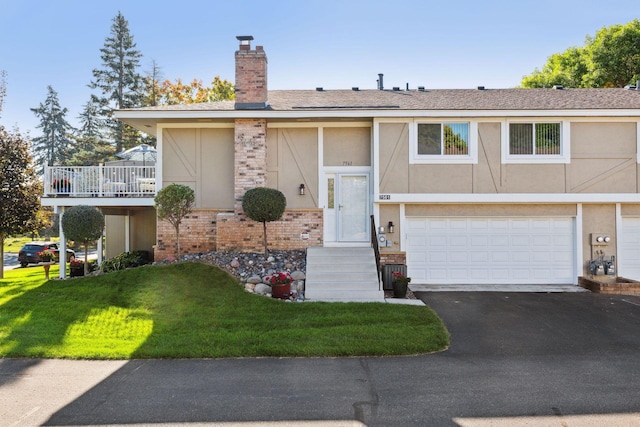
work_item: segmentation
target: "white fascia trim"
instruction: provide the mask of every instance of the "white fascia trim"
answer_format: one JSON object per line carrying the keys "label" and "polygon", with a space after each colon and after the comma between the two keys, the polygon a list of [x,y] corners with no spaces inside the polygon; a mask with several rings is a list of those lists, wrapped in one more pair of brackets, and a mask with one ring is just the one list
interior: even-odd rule
{"label": "white fascia trim", "polygon": [[372,127],[372,122],[370,121],[337,122],[316,122],[308,121],[302,122],[297,121],[293,122],[267,122],[267,128],[321,128],[325,127],[338,128],[368,127]]}
{"label": "white fascia trim", "polygon": [[370,174],[371,168],[370,166],[325,166],[321,168],[324,173],[329,173],[352,174]]}
{"label": "white fascia trim", "polygon": [[308,119],[329,118],[386,118],[425,117],[472,117],[476,118],[493,117],[636,117],[640,116],[640,110],[634,109],[611,110],[605,109],[561,110],[433,110],[381,109],[334,110],[328,109],[326,110],[288,110],[284,111],[262,110],[249,111],[245,110],[197,111],[146,111],[122,110],[114,112],[114,116],[119,119],[213,119],[260,118],[268,119],[273,118]]}
{"label": "white fascia trim", "polygon": [[419,194],[401,193],[385,194],[375,193],[374,198],[374,203],[396,204],[401,203],[426,203],[430,204],[447,203],[465,204],[488,203],[500,203],[504,204],[515,203],[559,204],[565,203],[640,203],[640,193],[616,193],[612,194],[600,193],[514,193],[510,194],[502,193],[498,194],[438,193],[423,193]]}
{"label": "white fascia trim", "polygon": [[176,128],[235,128],[235,123],[231,122],[227,123],[209,122],[191,122],[189,123],[161,123],[157,125],[157,130]]}
{"label": "white fascia trim", "polygon": [[[375,121],[372,130],[373,146],[372,161],[372,165],[371,169],[372,173],[372,191],[374,195],[379,194],[380,184],[380,136],[379,125],[377,121]],[[378,216],[376,216],[376,220],[378,220]],[[373,195],[371,200],[374,200]]]}

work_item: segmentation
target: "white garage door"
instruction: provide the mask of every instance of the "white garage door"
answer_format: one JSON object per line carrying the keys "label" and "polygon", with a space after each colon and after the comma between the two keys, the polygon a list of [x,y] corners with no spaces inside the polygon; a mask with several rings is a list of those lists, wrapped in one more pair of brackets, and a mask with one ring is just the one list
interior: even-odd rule
{"label": "white garage door", "polygon": [[407,260],[408,274],[414,283],[435,284],[570,284],[575,282],[576,274],[574,267],[575,253],[575,227],[573,218],[408,218],[407,223]]}
{"label": "white garage door", "polygon": [[640,280],[640,218],[623,218],[621,224],[621,232],[619,239],[618,274],[623,277],[636,280]]}

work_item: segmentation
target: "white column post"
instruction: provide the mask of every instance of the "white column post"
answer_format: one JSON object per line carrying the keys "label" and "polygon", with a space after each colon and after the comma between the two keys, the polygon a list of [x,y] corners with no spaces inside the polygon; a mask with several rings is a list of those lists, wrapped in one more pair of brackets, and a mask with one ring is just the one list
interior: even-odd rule
{"label": "white column post", "polygon": [[128,210],[125,219],[125,252],[130,252],[130,213]]}
{"label": "white column post", "polygon": [[59,212],[59,233],[60,237],[59,252],[59,264],[60,268],[59,277],[61,279],[66,279],[66,254],[67,248],[66,241],[66,237],[63,230],[62,223],[62,217],[65,211],[65,207],[61,205]]}

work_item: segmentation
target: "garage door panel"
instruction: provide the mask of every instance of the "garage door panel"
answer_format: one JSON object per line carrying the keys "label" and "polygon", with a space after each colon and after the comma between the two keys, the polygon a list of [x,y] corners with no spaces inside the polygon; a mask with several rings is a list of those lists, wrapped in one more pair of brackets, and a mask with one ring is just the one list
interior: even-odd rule
{"label": "garage door panel", "polygon": [[[575,241],[574,219],[567,218],[407,218],[408,229],[423,235],[426,245],[413,245],[414,238],[407,238],[407,255],[408,273],[415,283],[483,284],[488,283],[502,284],[533,283],[557,284],[573,283],[575,279]],[[425,257],[413,257],[414,252],[425,252]],[[422,259],[426,260],[426,268],[420,263]],[[640,236],[640,222],[637,230]]]}
{"label": "garage door panel", "polygon": [[619,238],[618,269],[619,275],[629,279],[640,280],[640,218],[627,217],[623,217],[621,224],[621,234]]}

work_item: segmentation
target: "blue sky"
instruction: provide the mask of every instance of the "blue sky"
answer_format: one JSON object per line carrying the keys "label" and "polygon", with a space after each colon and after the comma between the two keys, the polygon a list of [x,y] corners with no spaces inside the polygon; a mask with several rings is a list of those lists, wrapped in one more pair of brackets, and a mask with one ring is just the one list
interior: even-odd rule
{"label": "blue sky", "polygon": [[57,91],[62,105],[70,110],[67,119],[72,125],[92,92],[86,85],[92,80],[91,70],[101,66],[99,51],[110,31],[113,18],[120,10],[129,22],[130,30],[143,56],[141,71],[149,71],[152,59],[160,65],[165,78],[200,79],[208,84],[215,75],[234,81],[234,53],[237,47],[236,35],[254,35],[253,45],[263,45],[269,59],[269,89],[311,89],[320,86],[330,89],[375,88],[378,73],[384,73],[385,86],[441,88],[471,88],[481,85],[491,88],[516,87],[523,76],[542,66],[550,55],[570,47],[583,45],[585,38],[605,26],[630,22],[640,14],[637,0],[550,0],[488,1],[370,0],[350,1],[184,0],[109,0],[0,0],[0,69],[8,72],[8,89],[0,124],[38,136],[37,119],[30,110],[45,100],[49,84]]}

